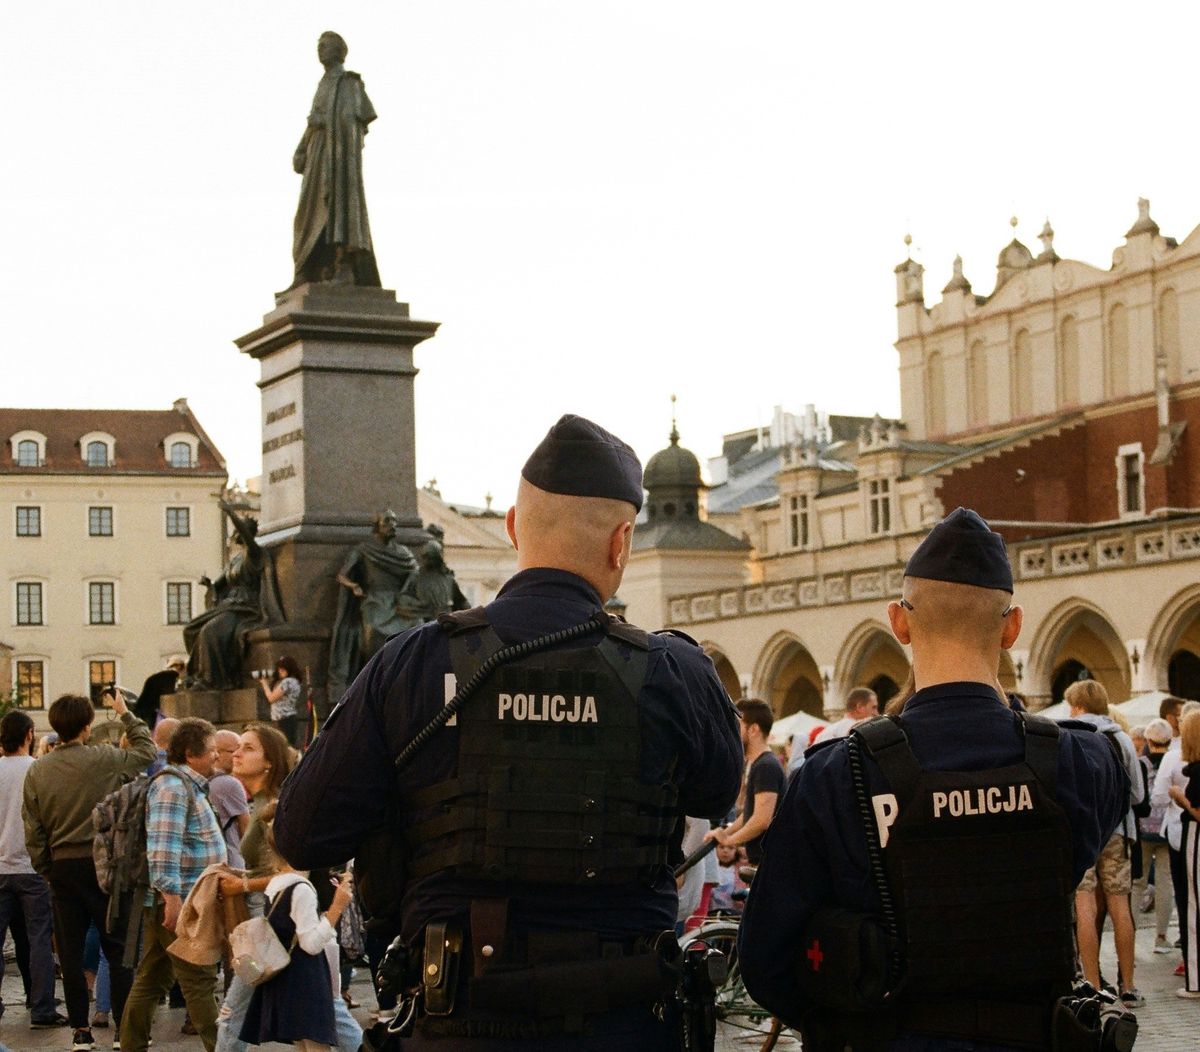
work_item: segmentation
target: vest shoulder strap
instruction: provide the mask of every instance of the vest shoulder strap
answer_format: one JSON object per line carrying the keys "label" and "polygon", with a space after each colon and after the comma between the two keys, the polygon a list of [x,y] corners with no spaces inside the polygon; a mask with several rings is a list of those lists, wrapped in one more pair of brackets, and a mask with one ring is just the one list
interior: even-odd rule
{"label": "vest shoulder strap", "polygon": [[1060,729],[1054,721],[1048,718],[1026,712],[1020,712],[1025,741],[1025,761],[1031,768],[1039,781],[1052,797],[1056,794]]}
{"label": "vest shoulder strap", "polygon": [[489,624],[485,609],[481,605],[469,609],[438,614],[437,620],[442,630],[453,636],[465,631],[482,628]]}
{"label": "vest shoulder strap", "polygon": [[642,651],[648,651],[650,647],[649,633],[623,620],[613,617],[609,622],[606,630],[608,635]]}
{"label": "vest shoulder strap", "polygon": [[913,753],[899,717],[879,716],[858,724],[849,732],[858,737],[880,768],[886,780],[901,802],[911,798],[921,774],[921,769]]}

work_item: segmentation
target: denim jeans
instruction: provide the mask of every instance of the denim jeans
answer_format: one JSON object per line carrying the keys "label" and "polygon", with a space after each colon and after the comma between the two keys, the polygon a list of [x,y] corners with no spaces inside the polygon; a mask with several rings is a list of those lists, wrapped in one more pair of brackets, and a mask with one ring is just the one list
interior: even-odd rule
{"label": "denim jeans", "polygon": [[[0,944],[2,944],[13,913],[19,911],[23,918],[29,944],[30,992],[31,1020],[51,1020],[56,1014],[54,1001],[55,989],[54,965],[51,944],[53,910],[49,888],[42,875],[30,874],[0,874]],[[0,956],[0,979],[3,975],[4,962]]]}
{"label": "denim jeans", "polygon": [[[232,980],[218,1016],[216,1052],[249,1052],[250,1046],[239,1037],[254,988],[245,983],[235,975]],[[341,996],[333,998],[334,1017],[339,1052],[358,1052],[362,1042],[362,1030]]]}

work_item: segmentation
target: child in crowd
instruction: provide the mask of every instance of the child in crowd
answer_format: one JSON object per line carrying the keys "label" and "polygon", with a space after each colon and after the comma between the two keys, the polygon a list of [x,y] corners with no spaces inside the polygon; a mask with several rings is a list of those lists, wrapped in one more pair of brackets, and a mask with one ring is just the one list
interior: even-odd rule
{"label": "child in crowd", "polygon": [[296,870],[278,854],[273,833],[275,802],[269,803],[262,815],[267,843],[277,861],[276,874],[265,889],[270,902],[269,922],[284,946],[290,947],[290,964],[273,977],[255,988],[239,1037],[252,1044],[291,1042],[302,1052],[326,1052],[338,1044],[333,1001],[341,998],[335,926],[352,897],[351,879],[348,874],[336,887],[331,907],[322,915],[318,913],[316,892],[305,873]]}

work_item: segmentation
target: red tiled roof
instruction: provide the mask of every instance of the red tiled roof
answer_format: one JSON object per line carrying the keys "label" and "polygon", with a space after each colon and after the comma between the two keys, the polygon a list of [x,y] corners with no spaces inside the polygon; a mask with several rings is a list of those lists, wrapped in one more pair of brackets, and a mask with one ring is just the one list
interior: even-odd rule
{"label": "red tiled roof", "polygon": [[[0,473],[36,474],[49,472],[58,473],[114,474],[143,473],[178,475],[226,475],[225,460],[182,399],[168,410],[77,409],[38,409],[0,408]],[[115,439],[115,463],[107,468],[89,467],[84,461],[78,440],[90,432],[104,432]],[[11,437],[22,431],[35,431],[46,437],[44,462],[40,467],[17,467]],[[196,467],[172,468],[162,445],[167,436],[177,432],[190,433],[199,439]]]}

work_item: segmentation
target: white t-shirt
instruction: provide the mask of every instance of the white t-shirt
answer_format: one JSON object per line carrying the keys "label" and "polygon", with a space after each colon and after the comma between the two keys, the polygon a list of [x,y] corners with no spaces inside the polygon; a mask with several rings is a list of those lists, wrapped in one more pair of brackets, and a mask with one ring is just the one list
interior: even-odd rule
{"label": "white t-shirt", "polygon": [[26,846],[22,810],[24,780],[29,768],[36,761],[30,755],[15,756],[0,756],[0,874],[30,874],[35,873]]}

